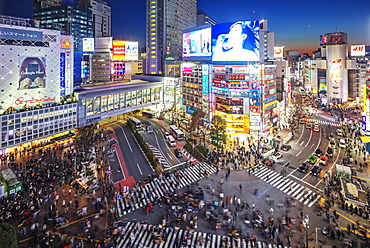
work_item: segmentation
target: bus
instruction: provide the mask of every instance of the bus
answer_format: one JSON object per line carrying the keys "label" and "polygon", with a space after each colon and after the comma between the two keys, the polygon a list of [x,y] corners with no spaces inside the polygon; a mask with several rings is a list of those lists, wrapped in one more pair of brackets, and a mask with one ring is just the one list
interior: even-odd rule
{"label": "bus", "polygon": [[142,122],[134,117],[129,117],[129,119],[133,125],[137,128],[135,129],[141,129],[143,126]]}
{"label": "bus", "polygon": [[5,169],[0,172],[2,180],[4,184],[5,188],[5,192],[7,192],[8,196],[12,194],[16,193],[23,190],[23,188],[22,184],[18,179],[14,172],[10,168],[6,168],[8,169]]}
{"label": "bus", "polygon": [[179,140],[184,140],[184,133],[180,130],[174,125],[171,125],[170,128],[170,130],[169,130],[172,135],[178,140],[181,141]]}
{"label": "bus", "polygon": [[147,111],[142,111],[142,116],[148,117],[149,118],[153,118],[154,117],[154,113]]}
{"label": "bus", "polygon": [[173,136],[170,135],[170,137],[169,135],[167,140],[169,144],[171,147],[176,146],[176,142]]}

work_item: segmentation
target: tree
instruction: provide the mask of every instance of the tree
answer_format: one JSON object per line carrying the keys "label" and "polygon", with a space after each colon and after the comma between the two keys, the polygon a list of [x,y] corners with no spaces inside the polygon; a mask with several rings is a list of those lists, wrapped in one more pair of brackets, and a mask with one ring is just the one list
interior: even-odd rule
{"label": "tree", "polygon": [[97,130],[97,124],[93,124],[91,125],[85,126],[77,129],[76,136],[76,142],[78,146],[83,147],[85,154],[87,154],[89,150],[94,144],[95,133]]}
{"label": "tree", "polygon": [[199,122],[200,118],[204,118],[205,114],[202,110],[195,110],[192,114],[192,119],[190,125],[190,129],[191,127],[190,131],[192,131],[198,127],[199,127]]}
{"label": "tree", "polygon": [[17,248],[16,232],[13,226],[5,222],[1,222],[3,223],[0,223],[0,248]]}
{"label": "tree", "polygon": [[226,122],[221,116],[215,115],[214,115],[211,122],[212,122],[211,128],[210,129],[210,133],[212,141],[212,143],[218,147],[219,148],[221,148],[223,144],[226,144]]}

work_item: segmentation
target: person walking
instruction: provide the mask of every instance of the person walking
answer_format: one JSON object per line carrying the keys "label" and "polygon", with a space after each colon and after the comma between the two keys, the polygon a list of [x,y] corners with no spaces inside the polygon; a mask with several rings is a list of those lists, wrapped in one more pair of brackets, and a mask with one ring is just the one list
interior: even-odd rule
{"label": "person walking", "polygon": [[242,193],[243,188],[242,184],[239,184],[239,188],[241,193]]}

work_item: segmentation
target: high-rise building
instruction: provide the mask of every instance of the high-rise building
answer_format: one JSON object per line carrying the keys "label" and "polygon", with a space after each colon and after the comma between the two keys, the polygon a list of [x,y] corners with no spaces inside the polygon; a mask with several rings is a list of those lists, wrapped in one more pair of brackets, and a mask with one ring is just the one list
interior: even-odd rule
{"label": "high-rise building", "polygon": [[200,26],[208,24],[215,25],[219,23],[205,13],[203,10],[198,8],[197,11],[197,26]]}
{"label": "high-rise building", "polygon": [[76,51],[82,51],[82,38],[103,37],[107,37],[111,36],[111,7],[101,0],[33,0],[33,18],[39,21],[39,27],[47,29],[58,27],[62,33],[73,36]]}
{"label": "high-rise building", "polygon": [[106,1],[100,0],[91,0],[92,15],[93,21],[94,38],[101,37],[110,37],[111,35],[111,6],[107,5]]}
{"label": "high-rise building", "polygon": [[182,54],[182,31],[196,26],[196,15],[197,11],[196,4],[196,0],[170,0],[166,1],[162,0],[147,0],[147,4],[146,9],[147,9],[146,36],[147,50],[146,71],[147,74],[166,74],[165,65],[165,61],[177,60],[181,58]]}

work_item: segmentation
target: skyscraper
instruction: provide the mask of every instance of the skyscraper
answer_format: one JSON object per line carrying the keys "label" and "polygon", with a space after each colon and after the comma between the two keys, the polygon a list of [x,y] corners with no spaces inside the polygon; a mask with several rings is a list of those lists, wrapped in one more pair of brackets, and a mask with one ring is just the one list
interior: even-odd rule
{"label": "skyscraper", "polygon": [[47,29],[58,27],[64,33],[73,36],[75,40],[75,51],[82,51],[82,38],[103,37],[111,36],[111,7],[101,0],[33,0],[33,17],[35,20],[39,20],[39,27]]}
{"label": "skyscraper", "polygon": [[196,26],[196,17],[197,11],[196,4],[196,0],[147,0],[146,42],[147,51],[146,72],[148,74],[166,74],[165,67],[165,61],[178,60],[182,55],[182,31]]}

